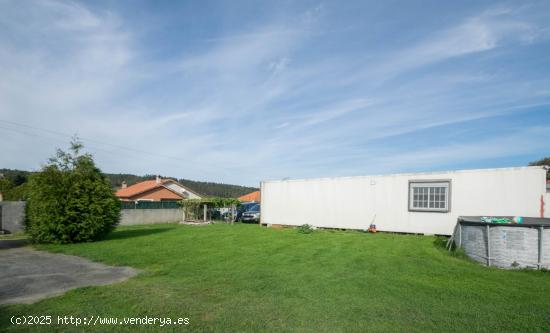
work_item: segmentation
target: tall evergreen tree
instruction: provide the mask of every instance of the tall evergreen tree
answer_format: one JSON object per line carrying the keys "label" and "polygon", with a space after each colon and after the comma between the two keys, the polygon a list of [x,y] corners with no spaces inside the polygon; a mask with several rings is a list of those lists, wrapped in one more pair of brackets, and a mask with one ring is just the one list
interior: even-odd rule
{"label": "tall evergreen tree", "polygon": [[83,145],[76,139],[71,142],[70,152],[58,150],[56,156],[50,159],[48,164],[44,166],[40,172],[34,174],[30,177],[27,210],[27,231],[32,241],[40,243],[70,243],[92,241],[102,238],[118,224],[120,215],[120,203],[107,179],[95,165],[92,156],[88,154],[80,154]]}

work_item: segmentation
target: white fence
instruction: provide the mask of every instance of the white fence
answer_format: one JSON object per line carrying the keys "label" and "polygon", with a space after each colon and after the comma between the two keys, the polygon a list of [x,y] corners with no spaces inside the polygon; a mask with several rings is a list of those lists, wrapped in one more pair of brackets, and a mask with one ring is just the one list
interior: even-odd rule
{"label": "white fence", "polygon": [[[354,229],[366,229],[373,222],[381,231],[451,235],[458,216],[482,216],[491,215],[540,217],[541,195],[546,195],[545,183],[546,171],[543,167],[521,167],[513,168],[470,170],[430,173],[403,174],[376,176],[346,177],[298,180],[266,181],[261,183],[262,224],[299,225],[308,224],[320,227]],[[409,199],[411,192],[410,183],[417,181],[427,181],[448,182],[448,212],[432,212],[412,211]]]}

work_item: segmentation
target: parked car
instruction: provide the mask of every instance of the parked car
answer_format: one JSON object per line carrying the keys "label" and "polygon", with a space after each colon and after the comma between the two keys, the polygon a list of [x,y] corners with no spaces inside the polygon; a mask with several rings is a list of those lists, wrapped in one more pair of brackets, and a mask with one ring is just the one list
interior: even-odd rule
{"label": "parked car", "polygon": [[257,204],[251,207],[247,211],[242,214],[242,221],[245,222],[259,222],[260,220],[260,204]]}
{"label": "parked car", "polygon": [[257,205],[260,205],[256,202],[244,202],[246,203],[241,203],[237,208],[235,220],[237,221],[241,221],[242,219],[242,215],[246,212],[252,208]]}

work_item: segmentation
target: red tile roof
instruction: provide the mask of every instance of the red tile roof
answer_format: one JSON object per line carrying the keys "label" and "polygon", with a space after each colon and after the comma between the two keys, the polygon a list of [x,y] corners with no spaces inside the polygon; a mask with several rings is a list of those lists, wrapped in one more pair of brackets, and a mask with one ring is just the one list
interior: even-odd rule
{"label": "red tile roof", "polygon": [[261,196],[260,191],[256,191],[242,196],[237,199],[242,202],[246,202],[251,201],[260,202]]}
{"label": "red tile roof", "polygon": [[122,188],[116,191],[116,196],[120,198],[129,198],[141,193],[154,189],[163,185],[167,180],[163,180],[159,183],[155,180],[144,181],[127,187],[128,188]]}

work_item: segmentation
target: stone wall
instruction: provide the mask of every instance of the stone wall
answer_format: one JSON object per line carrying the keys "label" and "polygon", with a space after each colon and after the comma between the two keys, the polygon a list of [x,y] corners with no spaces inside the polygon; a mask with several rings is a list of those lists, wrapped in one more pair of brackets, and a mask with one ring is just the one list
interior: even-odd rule
{"label": "stone wall", "polygon": [[183,209],[123,209],[121,212],[121,216],[120,225],[131,225],[152,224],[161,223],[178,222],[182,221],[183,215]]}

